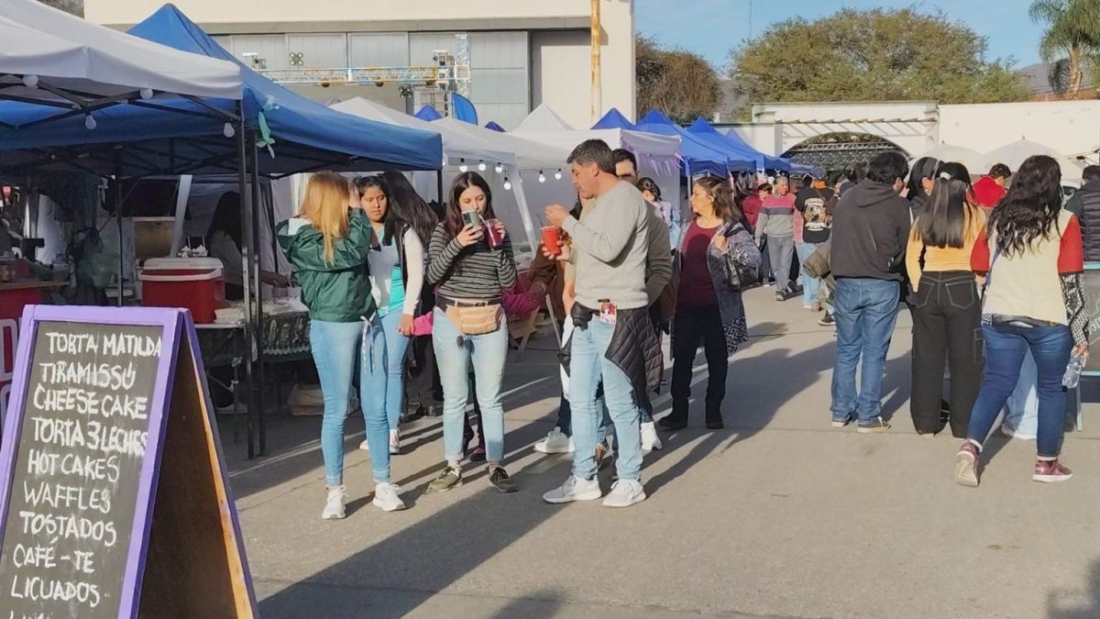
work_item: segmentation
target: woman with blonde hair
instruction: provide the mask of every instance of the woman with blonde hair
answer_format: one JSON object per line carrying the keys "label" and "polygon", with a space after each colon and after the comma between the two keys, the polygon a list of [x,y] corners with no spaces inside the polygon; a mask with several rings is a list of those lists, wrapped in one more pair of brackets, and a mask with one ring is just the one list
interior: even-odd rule
{"label": "woman with blonde hair", "polygon": [[[376,312],[367,266],[371,235],[371,224],[359,206],[359,194],[348,180],[336,173],[324,172],[311,176],[298,216],[281,223],[277,228],[278,239],[300,282],[303,302],[309,310],[311,321],[310,335],[312,352],[321,382],[324,404],[321,441],[328,493],[322,519],[339,519],[345,516],[346,492],[343,480],[344,426],[348,413],[348,402],[365,320],[371,319]],[[390,483],[390,462],[388,426],[383,417],[380,423],[367,425],[367,439],[371,446],[372,469],[376,484],[374,505],[387,512],[405,508],[398,494],[398,487]]]}

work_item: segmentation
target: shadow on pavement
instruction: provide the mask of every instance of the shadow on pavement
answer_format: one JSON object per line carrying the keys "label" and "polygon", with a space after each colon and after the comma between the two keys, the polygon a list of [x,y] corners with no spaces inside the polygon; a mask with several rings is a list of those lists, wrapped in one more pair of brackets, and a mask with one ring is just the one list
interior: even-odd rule
{"label": "shadow on pavement", "polygon": [[1078,603],[1068,603],[1062,600],[1068,597],[1075,600],[1080,598],[1079,591],[1071,589],[1056,589],[1047,593],[1047,619],[1094,619],[1100,616],[1100,561],[1092,563],[1087,591],[1084,596],[1087,600],[1083,606]]}

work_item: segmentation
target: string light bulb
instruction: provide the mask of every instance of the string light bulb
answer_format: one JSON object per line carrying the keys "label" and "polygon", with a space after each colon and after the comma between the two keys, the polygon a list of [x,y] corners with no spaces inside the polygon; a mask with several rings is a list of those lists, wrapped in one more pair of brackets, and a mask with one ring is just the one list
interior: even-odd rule
{"label": "string light bulb", "polygon": [[233,138],[235,135],[235,129],[231,122],[226,122],[223,127],[223,135],[227,138]]}
{"label": "string light bulb", "polygon": [[39,81],[39,76],[32,74],[23,76],[23,81],[24,85],[28,88],[33,89],[37,88]]}
{"label": "string light bulb", "polygon": [[463,173],[467,172],[468,171],[468,167],[466,164],[464,159],[460,159],[459,171]]}
{"label": "string light bulb", "polygon": [[497,163],[495,167],[495,172],[499,174],[503,172],[503,166],[501,163]]}
{"label": "string light bulb", "polygon": [[512,184],[508,178],[506,177],[503,184],[503,188],[507,191],[511,190],[512,188]]}
{"label": "string light bulb", "polygon": [[562,170],[558,169],[554,175],[555,180],[561,180],[563,175],[562,174]]}
{"label": "string light bulb", "polygon": [[87,130],[93,130],[97,128],[97,122],[95,118],[90,114],[85,115],[85,121],[84,123]]}
{"label": "string light bulb", "polygon": [[538,182],[541,183],[545,183],[546,181],[546,177],[545,175],[541,170],[538,177]]}
{"label": "string light bulb", "polygon": [[139,92],[141,99],[147,100],[152,98],[154,94],[153,89],[149,88],[142,88]]}
{"label": "string light bulb", "polygon": [[486,171],[487,167],[486,163],[484,161],[480,161],[478,165],[478,170],[482,172]]}

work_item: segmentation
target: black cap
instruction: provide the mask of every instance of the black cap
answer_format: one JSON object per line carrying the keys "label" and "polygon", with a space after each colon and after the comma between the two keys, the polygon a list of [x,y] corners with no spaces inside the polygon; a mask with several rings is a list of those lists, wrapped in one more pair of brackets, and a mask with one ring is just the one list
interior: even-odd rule
{"label": "black cap", "polygon": [[990,168],[989,176],[996,178],[1010,178],[1012,174],[1010,168],[1006,165],[1002,163],[997,163]]}

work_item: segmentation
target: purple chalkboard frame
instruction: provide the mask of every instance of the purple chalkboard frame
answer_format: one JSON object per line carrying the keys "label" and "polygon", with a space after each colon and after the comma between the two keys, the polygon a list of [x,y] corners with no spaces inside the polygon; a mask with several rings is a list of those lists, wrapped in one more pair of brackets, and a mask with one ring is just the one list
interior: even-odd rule
{"label": "purple chalkboard frame", "polygon": [[[182,310],[162,308],[111,308],[91,306],[57,306],[27,305],[21,318],[20,335],[9,405],[0,446],[0,543],[4,538],[4,529],[13,483],[15,458],[22,425],[31,355],[36,338],[38,323],[53,321],[109,325],[153,326],[162,328],[162,354],[159,360],[149,421],[149,438],[140,477],[127,563],[120,599],[119,619],[129,619],[137,616],[149,535],[152,523],[152,513],[162,455],[161,443],[164,437],[168,405],[167,396],[173,382],[181,328],[184,323]],[[196,344],[192,325],[191,344]],[[235,509],[233,519],[236,526]]]}

